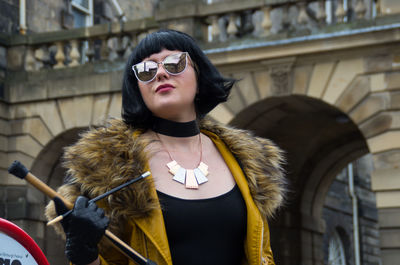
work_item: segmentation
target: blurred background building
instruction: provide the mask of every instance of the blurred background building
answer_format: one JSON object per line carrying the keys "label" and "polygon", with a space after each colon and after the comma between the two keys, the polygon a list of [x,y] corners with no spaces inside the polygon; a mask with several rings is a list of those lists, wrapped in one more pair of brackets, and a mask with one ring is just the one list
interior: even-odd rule
{"label": "blurred background building", "polygon": [[11,220],[29,233],[41,247],[52,265],[66,264],[63,243],[45,223],[43,212],[48,199],[29,185],[7,173],[7,167],[16,159],[21,161],[37,176],[54,188],[62,183],[64,171],[60,164],[63,147],[74,143],[80,132],[98,124],[107,117],[119,117],[121,106],[121,80],[125,61],[139,40],[148,33],[161,28],[171,28],[187,32],[195,38],[212,61],[223,74],[242,80],[233,88],[230,100],[211,112],[210,116],[220,122],[253,131],[257,135],[272,139],[285,150],[288,161],[286,167],[291,184],[288,203],[270,223],[272,247],[277,264],[288,265],[346,264],[389,265],[399,264],[400,254],[400,1],[394,0],[123,0],[0,0],[0,217]]}

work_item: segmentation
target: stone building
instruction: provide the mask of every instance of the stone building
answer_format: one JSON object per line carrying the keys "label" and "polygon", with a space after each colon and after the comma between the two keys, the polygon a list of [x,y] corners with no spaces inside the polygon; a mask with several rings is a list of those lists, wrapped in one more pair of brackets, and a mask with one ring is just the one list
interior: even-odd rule
{"label": "stone building", "polygon": [[388,265],[397,264],[400,257],[400,47],[400,2],[393,0],[216,0],[212,1],[194,0],[117,0],[36,0],[26,1],[0,0],[0,217],[13,221],[28,232],[43,249],[51,264],[66,264],[63,254],[63,244],[45,224],[43,208],[49,199],[25,182],[7,174],[7,167],[16,159],[21,161],[38,177],[53,188],[61,185],[64,173],[59,163],[63,147],[76,141],[79,132],[98,124],[106,117],[120,117],[121,97],[120,93],[122,70],[127,56],[138,41],[149,32],[166,27],[184,31],[195,37],[211,60],[225,74],[242,80],[233,88],[230,100],[211,111],[210,116],[220,122],[253,131],[257,135],[272,139],[285,150],[288,162],[286,167],[291,184],[288,203],[270,223],[272,246],[277,264],[381,264]]}

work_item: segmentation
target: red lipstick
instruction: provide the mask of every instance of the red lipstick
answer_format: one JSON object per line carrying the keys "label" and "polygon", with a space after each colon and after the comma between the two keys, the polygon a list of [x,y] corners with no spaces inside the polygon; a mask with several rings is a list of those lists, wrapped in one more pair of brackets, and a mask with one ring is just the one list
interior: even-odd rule
{"label": "red lipstick", "polygon": [[170,84],[166,83],[168,84],[163,84],[157,87],[156,89],[156,93],[159,92],[166,92],[170,90],[174,89],[174,86]]}

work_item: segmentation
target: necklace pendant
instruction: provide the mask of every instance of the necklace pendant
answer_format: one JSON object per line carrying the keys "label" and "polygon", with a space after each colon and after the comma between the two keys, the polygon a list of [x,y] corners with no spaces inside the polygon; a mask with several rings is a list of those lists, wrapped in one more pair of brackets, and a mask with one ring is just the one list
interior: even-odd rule
{"label": "necklace pendant", "polygon": [[178,173],[174,174],[173,180],[174,180],[181,183],[181,184],[185,184],[185,182],[187,170],[181,167],[180,167],[177,172]]}
{"label": "necklace pendant", "polygon": [[207,177],[205,176],[199,167],[193,170],[198,184],[200,185],[208,181]]}
{"label": "necklace pendant", "polygon": [[170,173],[174,176],[173,179],[174,180],[181,183],[181,184],[185,184],[186,173],[186,169],[183,168],[174,160],[166,164],[169,169],[169,173]]}
{"label": "necklace pendant", "polygon": [[194,172],[194,170],[186,170],[186,182],[185,187],[188,189],[198,189],[198,185]]}
{"label": "necklace pendant", "polygon": [[202,173],[205,177],[208,175],[208,167],[205,163],[201,161],[198,167],[197,167]]}
{"label": "necklace pendant", "polygon": [[172,161],[167,164],[168,169],[169,167],[169,172],[173,175],[175,175],[178,171],[180,167],[180,165],[174,160]]}

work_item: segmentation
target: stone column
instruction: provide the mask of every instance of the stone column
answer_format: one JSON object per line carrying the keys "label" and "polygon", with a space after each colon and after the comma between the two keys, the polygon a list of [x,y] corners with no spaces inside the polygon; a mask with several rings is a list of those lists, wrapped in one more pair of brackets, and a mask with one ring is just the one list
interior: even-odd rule
{"label": "stone column", "polygon": [[[375,169],[372,174],[372,187],[376,194],[380,232],[380,244],[382,255],[382,264],[384,265],[397,264],[400,259],[400,150],[391,150],[380,153],[374,155],[374,163]],[[396,139],[392,139],[393,142]]]}

